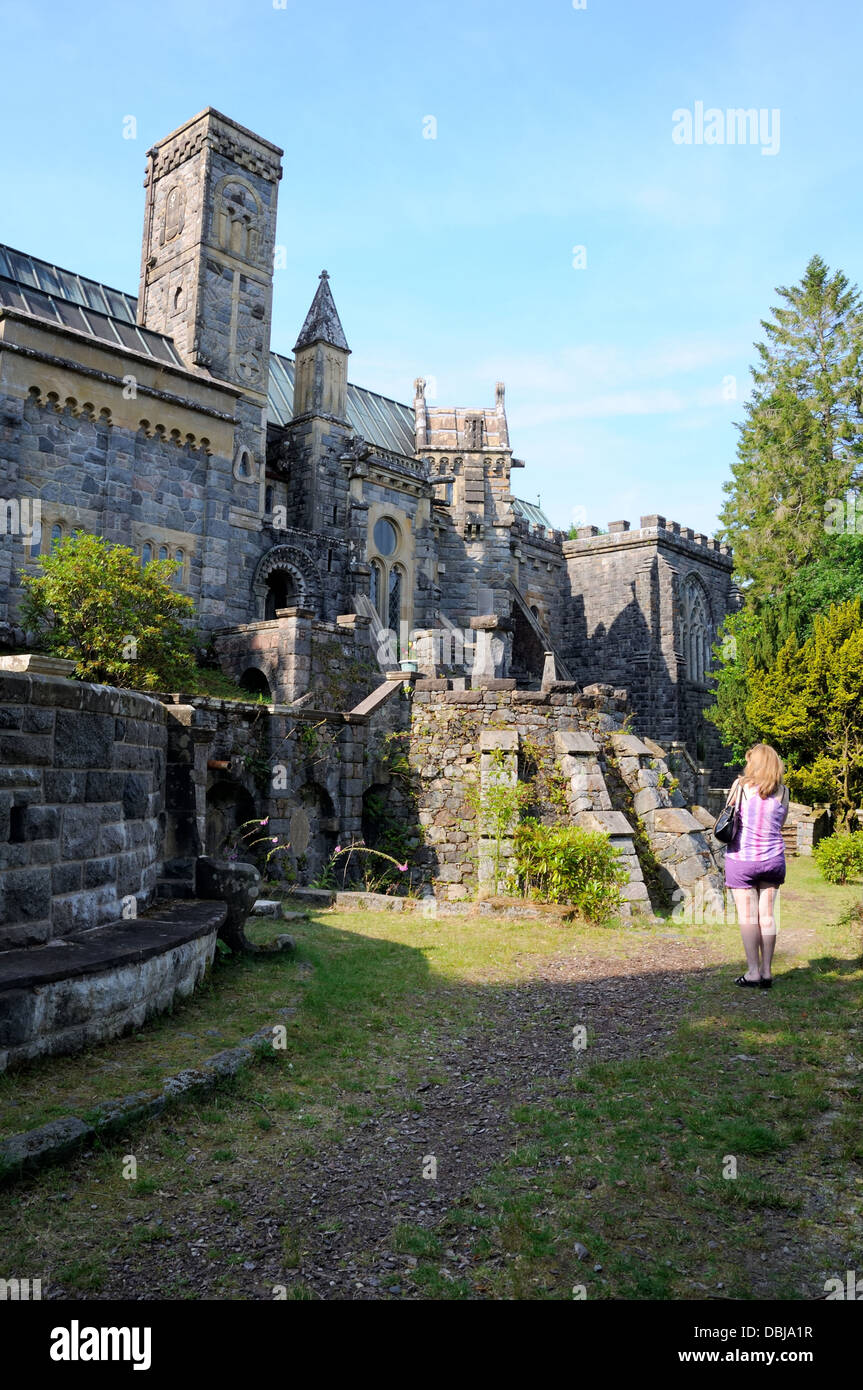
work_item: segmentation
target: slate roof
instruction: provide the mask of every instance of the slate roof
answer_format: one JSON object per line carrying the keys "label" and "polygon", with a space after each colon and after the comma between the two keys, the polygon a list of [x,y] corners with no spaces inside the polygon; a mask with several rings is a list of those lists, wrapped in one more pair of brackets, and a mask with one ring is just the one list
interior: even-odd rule
{"label": "slate roof", "polygon": [[316,342],[323,342],[349,352],[345,336],[329,285],[328,271],[323,270],[320,275],[318,287],[294,348],[295,352]]}
{"label": "slate roof", "polygon": [[[67,326],[99,340],[143,352],[159,361],[184,368],[171,338],[136,325],[137,298],[0,244],[0,306],[12,308],[49,322]],[[347,389],[347,419],[355,431],[374,446],[414,459],[415,451],[414,414],[411,407],[349,382]],[[329,286],[327,272],[322,272],[319,285],[297,342],[297,348],[320,339],[347,350],[347,344]],[[292,358],[271,351],[267,419],[274,425],[284,426],[293,415],[294,364]],[[515,498],[514,511],[533,525],[552,527],[539,507]]]}

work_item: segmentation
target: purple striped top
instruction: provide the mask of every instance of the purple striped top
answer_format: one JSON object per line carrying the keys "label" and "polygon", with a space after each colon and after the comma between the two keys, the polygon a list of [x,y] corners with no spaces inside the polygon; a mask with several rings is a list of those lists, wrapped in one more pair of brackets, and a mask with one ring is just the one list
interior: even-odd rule
{"label": "purple striped top", "polygon": [[727,857],[746,862],[756,862],[784,856],[784,845],[781,832],[788,813],[789,805],[787,793],[783,787],[781,794],[763,798],[755,787],[744,787],[741,803],[741,825],[737,835],[727,848]]}

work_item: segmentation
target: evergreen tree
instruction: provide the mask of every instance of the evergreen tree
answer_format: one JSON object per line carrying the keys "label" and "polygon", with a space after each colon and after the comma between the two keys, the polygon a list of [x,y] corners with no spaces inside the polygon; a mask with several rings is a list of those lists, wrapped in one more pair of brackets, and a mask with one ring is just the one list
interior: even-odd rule
{"label": "evergreen tree", "polygon": [[758,598],[776,591],[804,565],[824,551],[831,503],[856,490],[863,467],[863,319],[858,292],[839,270],[831,275],[821,257],[813,256],[799,285],[776,289],[784,303],[771,309],[771,319],[762,321],[767,341],[756,344],[761,362],[752,369],[753,395],[747,404],[731,480],[724,487],[729,496],[721,514],[724,535],[734,548],[736,571],[749,596]]}

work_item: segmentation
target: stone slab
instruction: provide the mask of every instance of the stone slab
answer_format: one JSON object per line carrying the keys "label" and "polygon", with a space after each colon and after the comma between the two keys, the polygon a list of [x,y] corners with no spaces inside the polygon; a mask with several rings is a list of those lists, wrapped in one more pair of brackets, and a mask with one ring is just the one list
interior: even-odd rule
{"label": "stone slab", "polygon": [[509,752],[517,752],[519,745],[519,736],[517,730],[495,730],[487,729],[480,732],[479,746],[481,752],[489,752],[499,750]]}
{"label": "stone slab", "polygon": [[291,887],[290,894],[291,899],[319,907],[332,907],[335,895],[332,890],[307,887],[295,887]]}
{"label": "stone slab", "polygon": [[655,832],[670,833],[687,833],[695,831],[701,831],[705,828],[689,811],[681,808],[662,808],[648,814],[646,818],[650,826]]}
{"label": "stone slab", "polygon": [[154,916],[116,921],[87,932],[74,941],[55,941],[46,946],[0,952],[0,992],[32,989],[60,980],[105,972],[134,963],[141,963],[194,939],[218,931],[227,916],[227,904],[213,901],[197,901],[176,899]]}
{"label": "stone slab", "polygon": [[20,654],[0,656],[0,671],[23,673],[38,674],[71,679],[75,670],[75,662],[38,653],[33,654]]}
{"label": "stone slab", "polygon": [[596,754],[597,750],[597,744],[591,733],[576,731],[555,732],[554,739],[555,752],[559,755]]}
{"label": "stone slab", "polygon": [[575,824],[584,829],[601,831],[612,836],[633,836],[633,829],[624,813],[617,811],[591,811],[578,812],[574,818]]}
{"label": "stone slab", "polygon": [[657,742],[650,738],[645,736],[642,741],[654,757],[659,758],[664,760],[667,755],[665,750]]}
{"label": "stone slab", "polygon": [[655,756],[645,742],[631,734],[618,733],[610,736],[615,752],[619,755],[638,757],[643,756]]}

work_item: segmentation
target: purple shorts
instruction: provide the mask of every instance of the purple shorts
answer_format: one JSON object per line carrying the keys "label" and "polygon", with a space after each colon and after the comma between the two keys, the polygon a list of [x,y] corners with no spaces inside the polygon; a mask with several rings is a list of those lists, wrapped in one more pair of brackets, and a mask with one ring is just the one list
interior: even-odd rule
{"label": "purple shorts", "polygon": [[725,864],[725,876],[726,886],[730,889],[767,887],[772,886],[779,887],[786,879],[786,865],[784,851],[767,859],[752,861],[742,860],[726,855]]}

